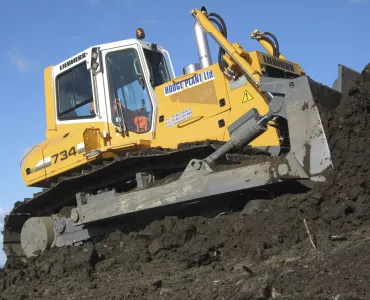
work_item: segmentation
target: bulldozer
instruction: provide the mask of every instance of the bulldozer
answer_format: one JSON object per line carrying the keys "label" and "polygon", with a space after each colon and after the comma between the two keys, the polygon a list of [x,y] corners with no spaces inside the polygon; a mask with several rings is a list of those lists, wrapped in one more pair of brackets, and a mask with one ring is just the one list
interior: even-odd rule
{"label": "bulldozer", "polygon": [[[42,188],[39,192],[21,202],[16,202],[11,212],[4,218],[3,247],[8,259],[30,257],[52,248],[78,244],[111,231],[122,225],[125,217],[132,216],[131,221],[154,216],[161,210],[167,212],[184,209],[196,203],[237,192],[247,193],[254,189],[284,182],[324,182],[332,169],[333,165],[318,103],[325,105],[325,100],[313,96],[316,92],[325,88],[326,93],[340,94],[350,78],[356,77],[359,73],[340,65],[338,78],[333,89],[317,84],[310,79],[299,64],[287,60],[280,51],[279,42],[273,33],[254,30],[251,35],[266,51],[247,51],[238,43],[230,43],[227,38],[227,27],[221,16],[203,8],[190,11],[195,21],[193,27],[199,62],[184,66],[182,75],[176,77],[169,52],[159,45],[145,41],[145,31],[141,28],[137,29],[135,38],[91,47],[58,64],[44,69],[46,120],[46,139],[32,148],[21,159],[20,166],[23,179],[26,186]],[[212,62],[208,35],[219,45],[216,63]]]}

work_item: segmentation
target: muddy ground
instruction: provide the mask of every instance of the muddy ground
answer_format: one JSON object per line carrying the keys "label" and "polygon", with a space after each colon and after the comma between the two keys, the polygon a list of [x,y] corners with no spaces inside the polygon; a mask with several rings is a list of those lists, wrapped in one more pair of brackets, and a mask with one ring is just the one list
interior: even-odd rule
{"label": "muddy ground", "polygon": [[285,189],[287,193],[281,193],[281,189],[267,199],[250,202],[243,212],[237,211],[221,214],[214,218],[196,216],[184,218],[170,217],[151,223],[140,231],[111,233],[103,239],[90,242],[82,246],[49,251],[40,257],[32,259],[22,264],[8,261],[4,270],[0,272],[0,299],[209,299],[370,299],[370,178],[369,174],[370,160],[370,63],[363,71],[361,76],[333,112],[324,119],[336,170],[326,183],[318,185],[309,191]]}

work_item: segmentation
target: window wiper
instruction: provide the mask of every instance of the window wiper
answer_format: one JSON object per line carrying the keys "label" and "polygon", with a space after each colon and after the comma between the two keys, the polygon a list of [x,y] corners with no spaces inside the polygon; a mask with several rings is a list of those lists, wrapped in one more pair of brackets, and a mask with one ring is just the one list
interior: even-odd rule
{"label": "window wiper", "polygon": [[59,117],[64,115],[75,110],[80,107],[85,105],[93,101],[93,98],[89,98],[89,99],[82,102],[73,107],[66,110],[59,114]]}

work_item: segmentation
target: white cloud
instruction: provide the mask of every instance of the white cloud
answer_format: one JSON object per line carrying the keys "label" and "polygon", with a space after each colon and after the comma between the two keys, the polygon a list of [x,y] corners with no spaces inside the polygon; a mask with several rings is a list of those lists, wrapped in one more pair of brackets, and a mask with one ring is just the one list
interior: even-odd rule
{"label": "white cloud", "polygon": [[24,73],[28,71],[35,66],[35,62],[32,61],[32,60],[21,54],[19,52],[17,49],[12,49],[14,50],[10,51],[9,55],[11,63],[20,71]]}

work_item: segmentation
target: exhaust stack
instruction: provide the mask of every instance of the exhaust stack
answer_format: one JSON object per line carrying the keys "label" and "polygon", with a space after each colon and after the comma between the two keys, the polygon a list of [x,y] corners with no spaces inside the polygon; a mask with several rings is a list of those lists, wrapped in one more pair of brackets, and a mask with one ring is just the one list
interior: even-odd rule
{"label": "exhaust stack", "polygon": [[212,61],[209,47],[208,40],[206,34],[203,30],[199,23],[196,21],[193,26],[198,52],[200,65],[201,68],[205,68],[211,65]]}

